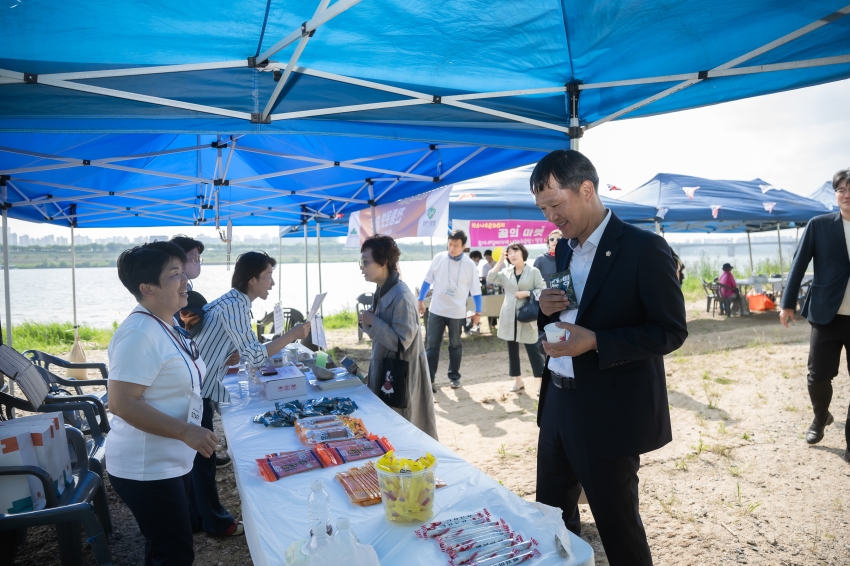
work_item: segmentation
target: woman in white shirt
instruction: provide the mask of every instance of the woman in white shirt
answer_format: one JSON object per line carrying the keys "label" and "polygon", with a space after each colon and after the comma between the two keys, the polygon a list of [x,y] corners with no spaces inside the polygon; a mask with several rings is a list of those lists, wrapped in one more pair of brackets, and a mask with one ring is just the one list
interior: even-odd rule
{"label": "woman in white shirt", "polygon": [[184,272],[185,253],[172,242],[153,242],[123,252],[117,262],[119,278],[140,303],[115,332],[108,349],[110,370],[109,381],[110,410],[113,415],[112,428],[106,442],[106,467],[112,486],[132,512],[145,539],[145,565],[191,565],[194,561],[193,538],[193,518],[190,514],[191,479],[190,474],[196,452],[208,458],[214,451],[218,440],[214,433],[200,426],[202,410],[200,394],[205,368],[194,343],[176,323],[172,315],[187,305],[187,278]]}
{"label": "woman in white shirt", "polygon": [[[508,342],[509,362],[509,375],[515,378],[515,384],[509,391],[518,392],[525,387],[521,376],[519,356],[519,343],[524,344],[535,377],[542,377],[544,366],[544,360],[536,346],[538,335],[536,322],[519,322],[516,318],[517,312],[533,293],[538,298],[542,290],[547,287],[540,270],[531,265],[526,264],[528,257],[528,251],[522,244],[514,243],[507,247],[500,260],[487,276],[487,283],[501,285],[505,292],[505,297],[500,313],[497,336]],[[505,268],[506,257],[510,264]]]}

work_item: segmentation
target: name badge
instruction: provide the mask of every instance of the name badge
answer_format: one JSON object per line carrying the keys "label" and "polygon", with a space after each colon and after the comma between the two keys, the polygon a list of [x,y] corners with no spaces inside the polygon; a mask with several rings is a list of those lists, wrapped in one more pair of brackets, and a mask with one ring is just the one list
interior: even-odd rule
{"label": "name badge", "polygon": [[201,397],[197,392],[193,391],[191,395],[188,416],[188,423],[200,426],[203,412],[203,402]]}
{"label": "name badge", "polygon": [[457,287],[453,286],[450,287],[445,290],[445,295],[449,296],[450,297],[454,297],[457,291]]}

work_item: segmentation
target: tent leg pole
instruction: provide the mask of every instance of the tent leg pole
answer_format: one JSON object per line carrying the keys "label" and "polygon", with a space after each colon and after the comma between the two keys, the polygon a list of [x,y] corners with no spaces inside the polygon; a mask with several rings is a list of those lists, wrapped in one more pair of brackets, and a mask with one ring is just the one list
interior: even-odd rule
{"label": "tent leg pole", "polygon": [[282,237],[279,232],[279,248],[278,271],[279,298],[278,303],[280,304],[282,300],[282,274],[281,276],[282,270]]}
{"label": "tent leg pole", "polygon": [[783,267],[782,247],[781,234],[780,226],[781,225],[777,224],[777,235],[779,247],[779,266],[780,278],[782,277]]}
{"label": "tent leg pole", "polygon": [[[572,150],[579,151],[579,138],[575,137],[570,137],[570,149]],[[578,118],[574,116],[570,120],[570,127],[579,127],[580,123]]]}
{"label": "tent leg pole", "polygon": [[306,221],[303,225],[304,233],[305,259],[305,307],[306,305],[305,316],[310,310],[309,296],[308,279],[309,281],[308,272],[308,227]]}
{"label": "tent leg pole", "polygon": [[751,235],[749,231],[747,233],[748,245],[750,264],[750,275],[754,275],[754,266],[752,253],[751,240]]}
{"label": "tent leg pole", "polygon": [[[3,262],[5,299],[6,321],[6,345],[13,348],[13,338],[11,313],[9,265],[8,239],[8,221],[7,210],[5,206],[6,194],[5,182],[2,187],[2,198],[3,202],[2,217],[2,230]],[[15,392],[15,384],[10,379],[9,384],[9,394],[14,396]]]}
{"label": "tent leg pole", "polygon": [[[322,286],[322,268],[321,253],[320,226],[318,222],[316,224],[316,230],[318,262],[318,276],[319,294],[323,293]],[[323,319],[323,307],[320,306],[320,315]]]}
{"label": "tent leg pole", "polygon": [[430,237],[430,251],[431,259],[433,260],[434,255],[433,246],[433,237]]}
{"label": "tent leg pole", "polygon": [[72,294],[73,316],[73,325],[75,338],[79,337],[78,331],[77,316],[76,293],[75,266],[75,246],[74,227],[73,224],[70,228],[71,234],[71,258]]}

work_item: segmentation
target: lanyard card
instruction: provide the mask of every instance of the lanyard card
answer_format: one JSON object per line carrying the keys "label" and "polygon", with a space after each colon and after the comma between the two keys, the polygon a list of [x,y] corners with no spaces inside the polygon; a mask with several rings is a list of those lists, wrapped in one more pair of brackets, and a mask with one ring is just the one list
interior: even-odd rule
{"label": "lanyard card", "polygon": [[573,282],[573,278],[568,267],[566,270],[555,273],[551,276],[550,283],[550,288],[556,288],[560,289],[566,293],[566,297],[569,301],[569,305],[566,308],[566,310],[574,310],[579,308],[579,303],[576,296]]}
{"label": "lanyard card", "polygon": [[203,402],[201,396],[193,390],[191,394],[187,421],[191,424],[201,426],[201,423],[203,411]]}

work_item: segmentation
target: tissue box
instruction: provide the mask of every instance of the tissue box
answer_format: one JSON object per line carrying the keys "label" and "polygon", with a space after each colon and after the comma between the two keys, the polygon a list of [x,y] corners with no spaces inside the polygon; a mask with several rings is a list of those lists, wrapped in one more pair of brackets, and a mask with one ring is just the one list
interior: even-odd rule
{"label": "tissue box", "polygon": [[306,376],[299,369],[292,365],[277,368],[277,375],[265,376],[259,376],[261,382],[268,400],[275,400],[302,396],[307,394],[307,387]]}

